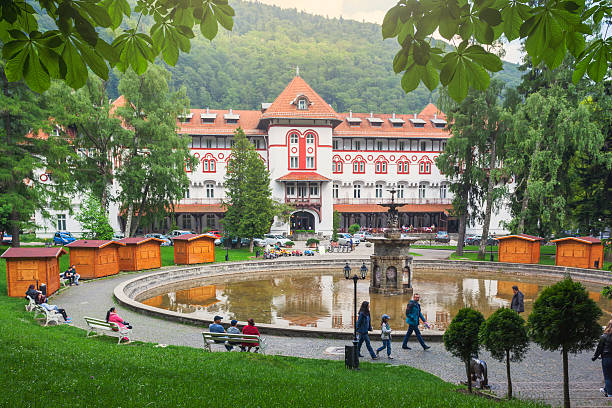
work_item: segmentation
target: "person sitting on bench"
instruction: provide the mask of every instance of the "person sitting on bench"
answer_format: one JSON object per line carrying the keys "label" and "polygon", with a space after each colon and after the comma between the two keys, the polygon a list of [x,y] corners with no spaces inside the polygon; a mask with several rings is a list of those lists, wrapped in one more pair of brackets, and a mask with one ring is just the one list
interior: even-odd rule
{"label": "person sitting on bench", "polygon": [[[214,316],[214,322],[209,325],[209,332],[214,333],[225,333],[225,328],[221,325],[222,317],[217,315],[218,316]],[[224,343],[227,350],[227,351],[231,351],[233,347],[226,341],[219,340],[215,340],[215,343]]]}
{"label": "person sitting on bench", "polygon": [[36,290],[34,285],[31,284],[26,292],[26,296],[28,296],[34,299],[36,303],[48,311],[55,311],[61,314],[67,324],[73,323],[72,322],[71,318],[67,316],[65,309],[60,308],[56,305],[51,305],[47,303],[47,299],[41,291]]}
{"label": "person sitting on bench", "polygon": [[78,286],[79,285],[78,281],[80,277],[80,275],[76,272],[76,268],[75,265],[71,265],[71,267],[64,272],[62,277],[69,280],[69,283],[71,287],[73,283],[77,285]]}
{"label": "person sitting on bench", "polygon": [[[247,319],[248,325],[243,327],[242,334],[253,335],[261,336],[256,326],[253,318]],[[241,351],[245,351],[250,352],[251,348],[255,347],[256,354],[259,350],[259,347],[257,343],[242,343],[241,347]]]}

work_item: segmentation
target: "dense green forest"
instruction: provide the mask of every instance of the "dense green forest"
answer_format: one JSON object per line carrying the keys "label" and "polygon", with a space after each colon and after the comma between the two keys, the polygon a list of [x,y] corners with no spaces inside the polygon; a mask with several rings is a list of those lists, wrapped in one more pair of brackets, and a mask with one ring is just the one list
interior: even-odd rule
{"label": "dense green forest", "polygon": [[[437,92],[431,93],[423,86],[406,95],[400,85],[401,77],[393,72],[392,65],[393,58],[399,47],[395,40],[382,41],[380,25],[341,19],[331,19],[302,12],[257,3],[232,0],[231,4],[236,10],[235,25],[232,32],[220,31],[216,39],[210,43],[200,34],[193,40],[190,54],[182,54],[175,67],[167,67],[172,73],[171,85],[176,88],[185,86],[192,108],[243,109],[259,109],[262,102],[272,102],[294,76],[296,66],[300,67],[300,74],[320,95],[338,111],[411,113],[419,111],[429,102],[437,102]],[[515,64],[505,63],[504,70],[496,75],[510,87],[515,87],[520,81],[520,74]],[[112,77],[109,92],[112,97],[117,97],[116,85],[117,79]]]}

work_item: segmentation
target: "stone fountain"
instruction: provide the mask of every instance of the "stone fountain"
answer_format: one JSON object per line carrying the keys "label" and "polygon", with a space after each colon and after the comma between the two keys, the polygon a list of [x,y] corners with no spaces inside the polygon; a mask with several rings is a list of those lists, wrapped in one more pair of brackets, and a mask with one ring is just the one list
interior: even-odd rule
{"label": "stone fountain", "polygon": [[397,208],[404,205],[394,202],[395,189],[389,190],[391,197],[391,202],[378,204],[388,208],[388,216],[387,227],[384,237],[374,237],[369,240],[374,243],[374,253],[371,257],[371,264],[370,269],[372,272],[369,291],[386,295],[390,295],[407,294],[412,295],[413,290],[411,281],[412,265],[413,258],[410,254],[410,245],[419,239],[415,237],[402,237],[401,229],[399,227],[398,212]]}

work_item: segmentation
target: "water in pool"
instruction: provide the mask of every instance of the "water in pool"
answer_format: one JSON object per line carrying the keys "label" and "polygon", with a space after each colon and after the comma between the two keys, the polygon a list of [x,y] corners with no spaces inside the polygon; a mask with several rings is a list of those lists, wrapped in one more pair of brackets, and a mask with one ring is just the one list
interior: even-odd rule
{"label": "water in pool", "polygon": [[[147,305],[183,313],[193,317],[209,319],[218,314],[226,320],[234,318],[242,322],[252,317],[256,323],[266,323],[281,327],[306,326],[324,329],[333,328],[351,329],[353,308],[353,281],[344,279],[341,271],[319,271],[309,272],[278,272],[265,276],[258,274],[249,279],[245,275],[208,280],[204,286],[201,281],[190,281],[169,289],[145,294],[137,299]],[[417,270],[413,278],[414,291],[421,295],[422,312],[435,330],[444,330],[460,308],[468,306],[481,311],[486,317],[502,306],[509,307],[512,296],[512,286],[517,284],[525,296],[525,320],[531,311],[533,303],[541,291],[556,281],[536,277],[499,274],[428,271]],[[410,296],[386,296],[369,293],[369,279],[358,281],[357,293],[358,305],[365,300],[369,300],[374,329],[378,329],[380,316],[384,313],[391,315],[391,327],[398,330],[407,328],[403,315]],[[596,301],[604,313],[600,323],[605,324],[612,316],[612,302],[600,295],[601,286],[594,284],[585,284],[591,298]]]}

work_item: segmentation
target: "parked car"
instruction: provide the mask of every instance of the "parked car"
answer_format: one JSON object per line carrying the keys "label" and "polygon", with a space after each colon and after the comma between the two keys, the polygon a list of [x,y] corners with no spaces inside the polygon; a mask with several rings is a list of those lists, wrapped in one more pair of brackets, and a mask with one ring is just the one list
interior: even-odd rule
{"label": "parked car", "polygon": [[266,243],[265,239],[261,237],[255,237],[254,240],[254,246],[261,247],[265,247]]}
{"label": "parked car", "polygon": [[170,239],[166,236],[162,234],[158,233],[149,233],[151,234],[146,234],[145,237],[150,238],[148,237],[160,239],[164,241],[161,245],[162,246],[170,246],[172,243]]}
{"label": "parked car", "polygon": [[11,244],[12,242],[12,235],[5,233],[2,238],[2,244]]}
{"label": "parked car", "polygon": [[72,242],[76,241],[76,238],[72,236],[73,235],[69,232],[65,231],[59,231],[54,234],[53,241],[54,245],[66,245]]}
{"label": "parked car", "polygon": [[[490,235],[487,239],[486,244],[488,246],[494,246],[498,245],[498,241],[491,236]],[[471,245],[479,246],[482,239],[483,238],[479,235],[474,239],[472,244]]]}
{"label": "parked car", "polygon": [[474,245],[474,241],[477,239],[480,240],[481,236],[479,235],[471,234],[467,234],[464,241],[465,245]]}
{"label": "parked car", "polygon": [[212,230],[214,231],[209,231],[205,233],[208,234],[213,235],[217,238],[222,238],[222,234],[223,235],[220,231],[216,230]]}
{"label": "parked car", "polygon": [[124,238],[124,234],[122,233],[116,233],[114,234],[112,239],[115,240],[120,240]]}
{"label": "parked car", "polygon": [[350,245],[351,239],[355,246],[359,245],[360,241],[360,239],[355,237],[348,233],[342,233],[338,234],[338,244],[341,245]]}
{"label": "parked car", "polygon": [[449,243],[450,242],[450,238],[447,231],[439,231],[436,233],[435,242]]}
{"label": "parked car", "polygon": [[269,245],[274,245],[278,244],[280,246],[285,246],[287,242],[290,242],[291,240],[281,235],[273,234],[266,234],[264,235],[265,243]]}
{"label": "parked car", "polygon": [[[247,246],[250,244],[250,239],[246,238],[232,238],[231,241],[231,247],[235,247],[238,246],[242,247]],[[221,237],[219,240],[219,244],[217,244],[217,240],[215,240],[215,245],[219,245],[226,246],[226,237]],[[210,231],[209,233],[206,234],[210,234]]]}
{"label": "parked car", "polygon": [[173,239],[178,236],[188,234],[193,234],[193,232],[192,231],[182,230],[172,230],[168,235],[168,237],[171,241],[173,246]]}
{"label": "parked car", "polygon": [[353,233],[353,238],[356,238],[360,240],[358,241],[366,241],[373,237],[373,235],[368,231],[360,231],[354,234]]}

